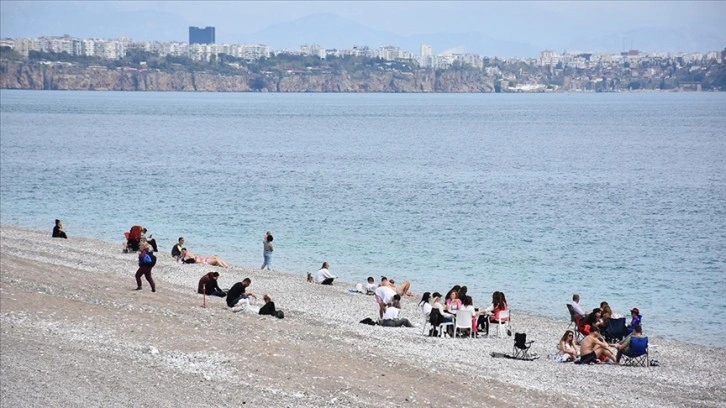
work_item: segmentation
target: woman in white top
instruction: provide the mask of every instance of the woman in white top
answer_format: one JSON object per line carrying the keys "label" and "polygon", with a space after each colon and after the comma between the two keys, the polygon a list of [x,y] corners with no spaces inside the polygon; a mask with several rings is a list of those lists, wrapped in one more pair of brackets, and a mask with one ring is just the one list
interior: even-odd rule
{"label": "woman in white top", "polygon": [[432,308],[430,301],[431,301],[431,293],[426,291],[423,295],[421,300],[418,305],[420,310],[421,310],[422,314],[428,317],[430,315]]}
{"label": "woman in white top", "polygon": [[567,330],[560,340],[558,347],[558,352],[555,357],[555,360],[561,362],[571,362],[576,360],[578,356],[579,352],[577,347],[574,341],[574,332],[570,330]]}

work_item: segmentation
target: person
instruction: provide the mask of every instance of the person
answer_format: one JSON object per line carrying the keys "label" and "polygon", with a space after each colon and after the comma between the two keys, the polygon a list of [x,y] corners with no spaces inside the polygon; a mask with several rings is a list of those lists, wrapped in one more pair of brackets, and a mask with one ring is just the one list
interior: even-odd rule
{"label": "person", "polygon": [[147,239],[146,235],[147,229],[142,227],[140,241],[143,242],[148,242],[149,245],[153,248],[153,252],[158,252],[158,248],[155,239],[154,240],[151,234]]}
{"label": "person", "polygon": [[392,302],[394,296],[397,295],[396,291],[393,289],[386,279],[386,284],[381,283],[376,289],[374,293],[376,301],[379,306],[379,319],[382,319],[386,309],[386,305]]}
{"label": "person", "polygon": [[626,327],[628,335],[632,333],[635,326],[641,325],[642,316],[641,316],[638,308],[634,307],[630,312],[631,312],[631,321]]}
{"label": "person", "polygon": [[263,263],[260,270],[264,270],[266,267],[269,271],[271,268],[271,257],[274,250],[273,243],[273,237],[271,233],[267,231],[262,241],[263,243]]}
{"label": "person", "polygon": [[458,296],[458,292],[461,288],[461,286],[460,285],[456,285],[452,287],[449,292],[448,291],[444,300],[444,304],[449,304],[450,302],[451,297],[452,293],[456,292]]}
{"label": "person", "polygon": [[333,281],[337,277],[331,274],[329,270],[329,264],[324,261],[320,269],[317,273],[317,280],[319,284],[326,285],[332,285]]}
{"label": "person", "polygon": [[400,303],[401,296],[399,294],[394,295],[391,303],[387,305],[387,307],[380,324],[385,327],[399,327],[403,326],[408,327],[414,327],[412,323],[408,319],[404,318],[399,318],[398,316],[401,308]]}
{"label": "person", "polygon": [[446,301],[446,310],[447,310],[451,313],[455,313],[461,308],[462,304],[461,300],[459,299],[458,298],[458,291],[451,291],[449,294],[448,298]]}
{"label": "person", "polygon": [[574,340],[574,332],[571,330],[567,330],[562,337],[558,345],[558,351],[555,357],[555,360],[561,362],[573,362],[577,359],[578,355],[578,348]]}
{"label": "person", "polygon": [[599,308],[594,308],[591,313],[587,315],[584,322],[584,326],[583,330],[586,331],[588,326],[591,329],[596,326],[601,331],[603,327],[603,323],[601,317],[602,313]]}
{"label": "person", "polygon": [[367,279],[367,283],[365,289],[367,294],[371,295],[375,294],[375,291],[377,287],[374,278],[369,276]]}
{"label": "person", "polygon": [[126,239],[126,244],[124,250],[127,253],[139,251],[140,248],[141,234],[142,227],[139,225],[133,225],[130,229],[126,235],[127,241]]}
{"label": "person", "polygon": [[136,290],[142,290],[141,276],[144,275],[149,284],[152,292],[156,292],[154,280],[152,276],[152,269],[155,263],[154,257],[147,243],[140,244],[140,250],[138,258],[138,265],[139,267],[135,275],[137,286]]}
{"label": "person", "polygon": [[462,306],[461,310],[468,310],[471,314],[472,318],[471,325],[471,330],[476,330],[477,323],[476,322],[476,318],[477,312],[473,305],[473,300],[471,296],[465,295],[462,302]]}
{"label": "person", "polygon": [[608,303],[609,302],[604,301],[600,303],[601,314],[601,318],[603,323],[603,327],[607,327],[607,325],[608,321],[612,318],[613,314],[612,310]]}
{"label": "person", "polygon": [[251,284],[251,278],[246,278],[240,282],[235,283],[230,289],[227,293],[227,296],[226,300],[228,307],[232,308],[238,304],[240,300],[247,299],[251,297],[257,300],[257,296],[251,292],[246,292],[246,290]]}
{"label": "person", "polygon": [[418,306],[421,311],[425,316],[429,316],[431,312],[432,308],[431,301],[431,293],[429,292],[424,292],[423,296],[418,304]]}
{"label": "person", "polygon": [[467,294],[468,289],[467,286],[461,286],[461,287],[457,293],[457,298],[459,299],[463,302]]}
{"label": "person", "polygon": [[230,266],[228,264],[216,256],[212,255],[206,257],[200,256],[196,256],[185,248],[182,248],[181,255],[181,259],[183,263],[189,264],[202,263],[206,263],[212,266],[219,266],[224,268],[228,268]]}
{"label": "person", "polygon": [[[441,293],[435,292],[431,295],[432,299],[430,321],[433,327],[430,333],[431,336],[435,336],[438,335],[437,329],[440,324],[453,322],[454,316],[446,311],[444,305],[441,303],[442,297]],[[453,335],[453,329],[449,326],[449,335]],[[434,317],[438,316],[438,318]]]}
{"label": "person", "polygon": [[629,335],[621,342],[615,345],[616,350],[617,348],[616,359],[616,363],[620,363],[623,354],[627,355],[630,351],[630,343],[632,337],[640,338],[644,337],[642,333],[642,327],[639,325],[635,325],[633,328],[633,332]]}
{"label": "person", "polygon": [[588,335],[581,341],[581,351],[580,364],[586,364],[599,363],[601,357],[604,356],[614,362],[616,361],[616,357],[611,352],[607,343],[601,339],[599,331],[596,327],[592,327]]}
{"label": "person", "polygon": [[67,239],[67,236],[64,230],[64,227],[62,221],[58,219],[55,219],[55,225],[52,232],[52,237],[55,238],[62,238]]}
{"label": "person", "polygon": [[208,272],[199,280],[197,293],[201,294],[205,294],[211,296],[225,297],[226,293],[218,286],[218,282],[219,272]]}
{"label": "person", "polygon": [[572,298],[572,302],[570,304],[572,307],[577,317],[581,319],[585,316],[585,312],[579,303],[580,299],[580,295],[578,294],[573,294]]}
{"label": "person", "polygon": [[[491,314],[489,317],[489,323],[494,323],[499,324],[500,318],[500,312],[503,311],[508,310],[508,306],[505,297],[503,293],[498,291],[494,291],[492,298],[492,307]],[[501,318],[502,321],[507,321],[509,318]],[[488,331],[489,325],[487,325],[486,335],[488,335]]]}
{"label": "person", "polygon": [[258,313],[260,315],[267,315],[276,316],[277,314],[274,303],[269,296],[270,295],[264,294],[263,297],[264,304],[260,309]]}
{"label": "person", "polygon": [[179,237],[178,240],[177,244],[174,245],[171,251],[171,256],[177,260],[178,261],[182,260],[182,256],[181,254],[182,250],[184,247],[184,243],[185,241],[183,237]]}

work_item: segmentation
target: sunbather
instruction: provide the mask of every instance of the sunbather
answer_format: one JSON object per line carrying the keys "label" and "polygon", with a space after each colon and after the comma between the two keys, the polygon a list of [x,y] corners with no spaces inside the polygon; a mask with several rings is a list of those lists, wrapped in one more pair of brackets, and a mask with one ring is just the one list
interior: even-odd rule
{"label": "sunbather", "polygon": [[183,248],[181,255],[182,262],[189,264],[200,263],[206,263],[213,266],[219,266],[228,269],[229,265],[215,255],[205,256],[196,256],[185,248]]}

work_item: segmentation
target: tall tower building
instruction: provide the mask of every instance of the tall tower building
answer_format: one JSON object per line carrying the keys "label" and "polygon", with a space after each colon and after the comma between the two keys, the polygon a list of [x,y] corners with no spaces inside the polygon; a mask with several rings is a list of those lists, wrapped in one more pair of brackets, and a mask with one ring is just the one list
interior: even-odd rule
{"label": "tall tower building", "polygon": [[419,65],[422,67],[433,67],[432,49],[430,45],[426,44],[421,44],[421,53],[419,59]]}
{"label": "tall tower building", "polygon": [[210,26],[203,28],[189,26],[189,44],[215,44],[215,27]]}

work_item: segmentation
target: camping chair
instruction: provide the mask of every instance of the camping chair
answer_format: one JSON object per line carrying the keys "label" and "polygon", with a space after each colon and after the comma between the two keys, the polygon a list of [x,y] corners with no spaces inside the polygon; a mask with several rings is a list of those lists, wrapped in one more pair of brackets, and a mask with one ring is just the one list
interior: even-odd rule
{"label": "camping chair", "polygon": [[507,310],[503,310],[499,312],[498,320],[490,320],[490,324],[496,324],[497,328],[497,336],[500,338],[504,337],[504,336],[509,329],[510,317],[510,312],[507,308]]}
{"label": "camping chair", "polygon": [[454,332],[454,337],[456,337],[458,332],[464,329],[468,329],[470,332],[470,337],[474,337],[476,333],[472,329],[472,324],[473,314],[470,310],[462,309],[457,311],[455,319]]}
{"label": "camping chair", "polygon": [[513,348],[512,357],[516,359],[529,360],[533,360],[539,357],[535,353],[529,353],[529,349],[534,341],[526,341],[526,333],[515,333],[514,338],[514,343]]}
{"label": "camping chair", "polygon": [[630,337],[630,346],[628,352],[622,354],[622,364],[625,365],[649,367],[648,348],[648,337]]}
{"label": "camping chair", "polygon": [[427,326],[430,325],[430,313],[424,313],[423,308],[419,308],[421,309],[421,313],[423,318],[423,322],[422,327],[423,325],[422,331],[422,335],[425,335]]}
{"label": "camping chair", "polygon": [[626,319],[622,318],[614,319],[612,318],[608,320],[606,329],[604,334],[605,340],[609,343],[613,343],[621,340],[626,337]]}
{"label": "camping chair", "polygon": [[570,327],[574,325],[574,328],[573,332],[575,333],[574,338],[576,344],[580,344],[583,338],[584,338],[583,334],[579,331],[580,323],[580,319],[575,312],[571,304],[567,303],[566,305],[570,315],[570,323],[567,328],[570,329]]}

